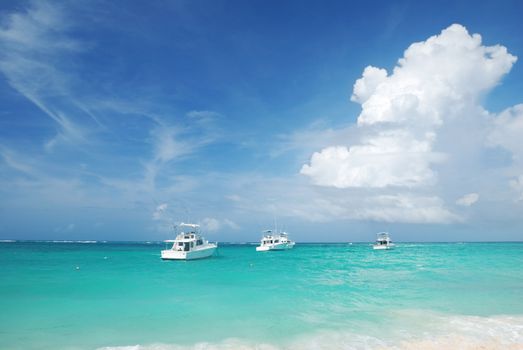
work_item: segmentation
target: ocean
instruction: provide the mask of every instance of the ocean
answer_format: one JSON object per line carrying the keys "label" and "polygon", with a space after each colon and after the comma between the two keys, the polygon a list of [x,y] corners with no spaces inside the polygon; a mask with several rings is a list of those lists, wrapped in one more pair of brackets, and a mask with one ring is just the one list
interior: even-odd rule
{"label": "ocean", "polygon": [[523,243],[399,243],[393,251],[374,251],[368,243],[342,244],[297,244],[293,250],[282,252],[256,252],[253,244],[221,244],[216,257],[195,261],[162,261],[159,254],[165,245],[158,243],[74,242],[5,242],[0,242],[0,349],[87,349],[154,350],[221,349],[523,349]]}

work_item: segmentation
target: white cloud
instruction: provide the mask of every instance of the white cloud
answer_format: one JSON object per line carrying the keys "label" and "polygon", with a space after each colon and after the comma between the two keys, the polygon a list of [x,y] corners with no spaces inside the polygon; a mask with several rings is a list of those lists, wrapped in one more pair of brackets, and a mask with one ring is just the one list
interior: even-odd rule
{"label": "white cloud", "polygon": [[214,218],[204,218],[201,223],[202,227],[205,231],[212,232],[218,231],[221,227],[221,225],[220,221]]}
{"label": "white cloud", "polygon": [[218,113],[214,111],[206,110],[194,110],[192,111],[191,111],[186,114],[191,120],[191,122],[198,124],[205,127],[205,126],[209,126],[213,123],[214,123],[217,118],[221,117],[222,116]]}
{"label": "white cloud", "polygon": [[492,123],[492,129],[488,137],[488,143],[493,146],[500,146],[510,151],[512,154],[514,162],[519,165],[523,165],[523,104],[518,104],[516,106],[506,109],[495,118]]}
{"label": "white cloud", "polygon": [[[517,60],[501,45],[483,46],[480,34],[469,34],[463,26],[454,23],[439,34],[410,45],[391,72],[371,66],[365,68],[361,78],[355,82],[351,99],[362,106],[355,129],[345,140],[333,139],[330,144],[313,153],[308,163],[302,166],[300,173],[308,177],[312,184],[346,191],[344,195],[357,197],[354,201],[329,200],[335,211],[349,218],[405,222],[453,222],[462,220],[446,208],[443,199],[459,195],[455,192],[460,186],[459,181],[489,182],[474,173],[485,170],[483,151],[488,135],[488,144],[503,147],[511,152],[514,165],[505,171],[513,177],[523,172],[523,149],[518,141],[523,138],[523,106],[519,105],[506,110],[498,116],[490,114],[480,105],[483,95],[496,86]],[[470,206],[480,198],[477,194],[470,194],[458,200],[456,204]],[[503,175],[493,170],[489,174],[491,183],[502,183]]]}
{"label": "white cloud", "polygon": [[234,230],[239,230],[240,228],[240,226],[236,223],[233,221],[228,219],[224,219],[223,221],[225,226],[226,226]]}
{"label": "white cloud", "polygon": [[508,183],[510,188],[516,193],[516,201],[523,201],[523,167],[523,104],[518,104],[501,112],[499,115],[492,119],[487,140],[487,145],[495,147],[500,147],[510,152],[512,163],[505,170],[505,178]]}
{"label": "white cloud", "polygon": [[518,196],[517,201],[523,201],[523,175],[521,175],[516,178],[509,181],[510,186],[516,193],[519,197]]}
{"label": "white cloud", "polygon": [[371,66],[367,66],[362,74],[362,78],[358,79],[354,85],[353,92],[351,100],[360,104],[362,104],[368,100],[375,92],[377,87],[387,79],[387,70],[378,68]]}
{"label": "white cloud", "polygon": [[23,173],[29,174],[33,174],[34,170],[30,165],[23,162],[17,154],[10,150],[5,147],[0,146],[0,155],[3,159],[6,164],[13,169],[14,169]]}
{"label": "white cloud", "polygon": [[[19,205],[66,207],[83,208],[84,206],[109,209],[142,206],[144,214],[139,219],[150,220],[152,211],[153,227],[167,227],[171,220],[162,208],[151,209],[148,202],[155,198],[170,199],[182,193],[190,198],[193,189],[199,186],[200,178],[190,170],[172,166],[173,162],[194,153],[220,137],[220,129],[214,122],[221,114],[209,110],[192,111],[181,117],[172,115],[172,99],[167,103],[151,91],[151,86],[138,86],[133,82],[131,93],[126,79],[120,79],[118,75],[93,73],[89,64],[83,61],[81,55],[90,50],[99,55],[104,44],[91,41],[86,45],[89,35],[80,24],[89,22],[90,14],[77,14],[77,5],[65,6],[58,3],[31,1],[19,11],[0,16],[0,71],[10,86],[38,108],[44,121],[52,126],[44,125],[39,132],[23,142],[4,140],[10,147],[0,146],[0,170],[8,171],[8,176],[0,187],[10,202]],[[67,144],[66,154],[59,157],[32,146],[41,145],[48,151]],[[34,119],[32,115],[12,115],[16,117]],[[104,125],[99,124],[94,112],[102,118]],[[183,176],[187,170],[192,176]],[[126,154],[131,149],[134,155]],[[77,166],[80,162],[87,165]]]}
{"label": "white cloud", "polygon": [[355,83],[351,99],[361,104],[362,109],[357,122],[362,138],[361,144],[341,145],[326,148],[313,154],[310,163],[302,166],[301,173],[310,177],[315,184],[342,188],[359,187],[380,188],[390,186],[413,187],[434,185],[437,178],[432,166],[446,157],[434,149],[440,127],[446,122],[461,118],[477,106],[477,101],[482,94],[495,86],[516,60],[503,46],[483,46],[479,34],[470,35],[462,25],[453,25],[423,42],[412,44],[406,51],[391,74],[387,75],[385,70],[372,67],[365,68],[362,78]]}
{"label": "white cloud", "polygon": [[303,221],[310,222],[331,222],[335,220],[364,220],[409,223],[449,223],[463,221],[458,215],[453,214],[439,197],[432,195],[406,193],[399,193],[395,191],[386,191],[382,194],[360,189],[340,189],[325,187],[312,187],[301,177],[285,179],[262,177],[254,175],[246,175],[241,177],[236,177],[230,182],[230,186],[242,190],[242,200],[233,202],[234,208],[241,212],[257,212],[269,217],[276,215],[280,218],[298,218]]}
{"label": "white cloud", "polygon": [[200,112],[193,111],[189,113],[191,119],[199,119],[199,122],[190,125],[186,127],[168,124],[157,117],[156,120],[157,125],[151,130],[151,134],[153,147],[153,161],[161,163],[166,163],[183,157],[193,153],[197,150],[206,145],[215,141],[217,137],[218,132],[211,124],[210,115],[218,114],[210,111]]}
{"label": "white cloud", "polygon": [[232,195],[228,195],[224,197],[229,200],[234,202],[238,202],[242,201],[242,199],[239,195],[235,194],[230,194]]}
{"label": "white cloud", "polygon": [[[70,66],[71,56],[83,50],[81,43],[68,37],[67,34],[71,28],[70,23],[60,7],[42,2],[35,2],[24,12],[11,14],[5,18],[0,29],[0,72],[4,74],[11,86],[33,103],[60,127],[58,134],[46,143],[46,149],[50,150],[59,142],[84,142],[88,140],[86,127],[70,114],[92,116],[87,113],[83,113],[77,102],[72,98],[70,90],[71,80],[68,74],[61,69],[66,66]],[[66,96],[65,103],[57,103],[52,100],[57,97],[63,100]],[[75,113],[69,113],[72,109]]]}
{"label": "white cloud", "polygon": [[227,219],[222,219],[222,220],[214,218],[206,217],[208,218],[204,218],[201,222],[202,229],[207,232],[216,232],[220,230],[227,229],[237,230],[241,227],[238,224],[231,220]]}
{"label": "white cloud", "polygon": [[327,125],[327,120],[323,119],[317,119],[304,128],[296,130],[289,134],[279,135],[279,140],[273,143],[270,155],[273,157],[277,157],[287,153],[291,153],[296,157],[298,163],[302,163],[310,158],[310,155],[317,150],[332,146],[330,145],[344,144],[347,139],[354,139],[359,137],[357,128],[352,125],[347,127],[335,128]]}
{"label": "white cloud", "polygon": [[182,132],[179,128],[173,127],[169,127],[161,125],[152,130],[152,134],[154,143],[154,160],[164,163],[192,152],[194,146],[193,146],[188,142],[180,141]]}
{"label": "white cloud", "polygon": [[161,203],[163,204],[158,205],[152,215],[153,220],[160,220],[162,217],[168,206],[168,204],[166,203]]}
{"label": "white cloud", "polygon": [[[165,123],[161,118],[155,117],[156,126],[152,128],[150,132],[153,149],[152,158],[144,163],[144,183],[150,190],[154,190],[156,186],[156,178],[168,163],[182,159],[194,153],[203,147],[215,141],[217,137],[217,133],[211,124],[210,119],[192,126],[186,127]],[[211,112],[207,110],[201,118],[210,118]],[[189,118],[198,118],[201,116],[192,116]]]}
{"label": "white cloud", "polygon": [[470,193],[464,195],[457,200],[456,199],[456,204],[461,206],[465,206],[468,207],[476,203],[479,199],[479,194],[475,193]]}
{"label": "white cloud", "polygon": [[[20,11],[2,15],[0,19],[0,71],[12,88],[38,107],[44,120],[51,124],[52,128],[43,127],[31,141],[44,144],[47,151],[65,144],[69,146],[82,143],[82,150],[67,148],[67,160],[54,158],[54,155],[34,149],[16,152],[0,145],[0,169],[9,171],[7,179],[0,186],[3,192],[10,194],[9,201],[19,203],[27,202],[44,205],[83,207],[125,208],[142,205],[145,220],[152,220],[151,227],[163,228],[179,217],[170,218],[167,214],[167,206],[149,207],[154,197],[169,203],[169,214],[179,215],[171,199],[191,201],[200,205],[202,196],[193,194],[203,180],[201,175],[195,175],[191,169],[174,166],[175,162],[191,155],[222,136],[218,121],[222,116],[213,110],[192,110],[183,115],[173,115],[172,99],[167,103],[157,96],[155,87],[132,84],[132,93],[126,84],[128,76],[120,80],[118,75],[93,73],[88,62],[83,62],[81,55],[90,50],[99,55],[104,44],[91,41],[86,45],[89,35],[79,23],[88,23],[90,14],[78,14],[76,5],[64,6],[58,3],[31,1]],[[92,110],[103,118],[106,129],[92,127],[85,119],[95,120]],[[219,219],[222,228],[237,229],[238,225],[233,220]],[[76,161],[89,164],[80,169],[76,167]],[[25,162],[19,155],[32,154]],[[133,156],[128,158],[127,150],[133,150]],[[205,215],[220,215],[208,210]],[[132,117],[146,122],[135,122]],[[106,167],[114,161],[114,167]],[[128,95],[141,98],[130,99]]]}
{"label": "white cloud", "polygon": [[458,222],[462,220],[460,217],[452,213],[445,208],[442,200],[438,197],[411,195],[413,194],[401,194],[397,195],[381,195],[368,198],[365,206],[360,209],[356,209],[354,217],[359,219],[389,222],[420,223],[445,223]]}
{"label": "white cloud", "polygon": [[428,165],[432,162],[443,160],[443,156],[430,151],[433,135],[425,135],[425,140],[416,140],[410,131],[402,129],[393,129],[383,131],[364,140],[362,144],[348,148],[343,146],[328,147],[319,152],[314,153],[309,164],[302,167],[301,173],[310,176],[316,185],[331,186],[340,188],[355,187],[375,187],[398,186],[414,187],[434,183],[435,175]]}

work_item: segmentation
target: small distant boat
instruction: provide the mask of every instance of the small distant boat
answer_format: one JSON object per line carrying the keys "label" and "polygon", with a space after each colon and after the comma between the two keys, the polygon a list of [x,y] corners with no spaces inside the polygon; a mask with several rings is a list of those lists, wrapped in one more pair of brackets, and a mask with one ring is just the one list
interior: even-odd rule
{"label": "small distant boat", "polygon": [[272,230],[267,230],[263,232],[263,236],[260,242],[260,245],[256,247],[256,251],[284,250],[292,249],[296,243],[289,239],[286,232],[276,232]]}
{"label": "small distant boat", "polygon": [[166,240],[165,243],[173,243],[171,249],[161,250],[161,258],[165,260],[190,260],[206,258],[213,255],[217,248],[217,243],[210,243],[200,235],[200,226],[196,224],[187,224],[183,223],[177,226],[180,232],[174,240]]}
{"label": "small distant boat", "polygon": [[374,251],[375,250],[387,250],[391,249],[395,246],[394,245],[391,240],[389,234],[386,232],[381,232],[377,234],[376,242],[373,246]]}

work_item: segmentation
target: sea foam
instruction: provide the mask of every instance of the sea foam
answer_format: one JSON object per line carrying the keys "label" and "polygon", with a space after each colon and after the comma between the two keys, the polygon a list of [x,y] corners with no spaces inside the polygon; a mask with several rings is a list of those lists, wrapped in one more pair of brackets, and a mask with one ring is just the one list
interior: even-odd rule
{"label": "sea foam", "polygon": [[[437,316],[431,315],[429,320],[430,328],[415,333],[410,330],[402,329],[397,329],[394,336],[388,337],[387,339],[380,337],[381,329],[376,329],[377,335],[370,335],[356,334],[350,331],[333,331],[323,330],[310,335],[303,335],[283,344],[257,343],[243,339],[229,338],[219,342],[199,342],[191,345],[169,344],[155,343],[157,344],[107,347],[101,347],[97,350],[318,350],[351,350],[362,349],[423,350],[455,349],[466,350],[491,350],[498,349],[519,350],[523,349],[523,316],[502,316],[488,317],[466,316]],[[390,326],[395,328],[396,324]]]}

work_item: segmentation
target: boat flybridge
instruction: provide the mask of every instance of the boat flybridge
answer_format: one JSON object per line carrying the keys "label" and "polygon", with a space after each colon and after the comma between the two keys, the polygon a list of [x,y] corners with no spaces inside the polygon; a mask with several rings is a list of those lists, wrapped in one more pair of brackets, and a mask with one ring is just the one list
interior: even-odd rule
{"label": "boat flybridge", "polygon": [[375,250],[388,250],[393,248],[394,246],[394,242],[393,244],[388,233],[386,232],[381,232],[377,234],[376,242],[373,246],[374,251]]}
{"label": "boat flybridge", "polygon": [[173,243],[172,248],[161,251],[161,258],[165,260],[190,260],[211,257],[217,248],[217,243],[210,243],[200,235],[200,226],[196,224],[189,224],[181,223],[177,228],[180,232],[174,240],[166,240],[165,243]]}
{"label": "boat flybridge", "polygon": [[263,237],[260,242],[260,245],[256,247],[256,251],[282,250],[286,250],[290,249],[294,247],[295,243],[289,239],[286,232],[278,232],[271,230],[263,231]]}

